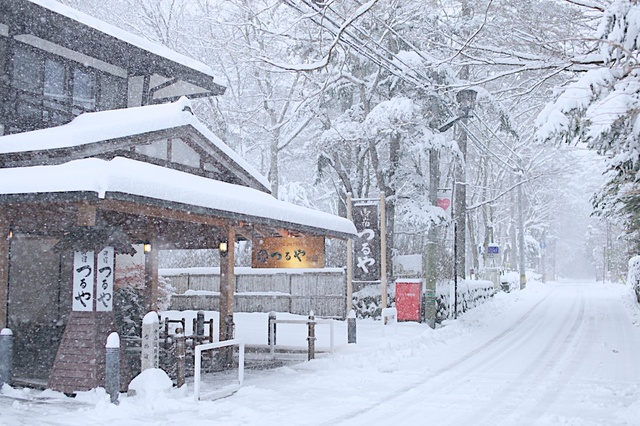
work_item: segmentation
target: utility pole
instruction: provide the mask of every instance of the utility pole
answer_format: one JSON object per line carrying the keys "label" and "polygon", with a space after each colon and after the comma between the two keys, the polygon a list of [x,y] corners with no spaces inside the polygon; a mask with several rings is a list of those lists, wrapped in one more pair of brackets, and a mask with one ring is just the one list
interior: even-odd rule
{"label": "utility pole", "polygon": [[[526,288],[525,254],[524,233],[523,203],[522,192],[522,174],[521,176],[521,180],[518,186],[517,196],[518,200],[518,219],[519,233],[518,237],[519,245],[518,251],[519,257],[520,285],[520,291]],[[519,171],[522,173],[522,170]]]}
{"label": "utility pole", "polygon": [[[436,227],[432,222],[427,235],[427,243],[425,253],[423,260],[423,270],[425,274],[425,308],[424,317],[425,321],[431,328],[435,328],[436,316],[436,289],[437,275],[436,271],[437,255],[438,246],[437,245],[437,232]],[[440,175],[439,170],[439,158],[437,149],[429,149],[429,166],[430,172],[429,179],[429,201],[432,206],[436,206],[439,180]]]}
{"label": "utility pole", "polygon": [[[457,226],[457,231],[455,234],[455,244],[457,248],[457,252],[455,258],[455,269],[462,278],[466,278],[466,264],[465,260],[466,250],[466,215],[467,211],[466,206],[467,168],[466,164],[467,158],[467,135],[466,130],[462,129],[458,134],[458,147],[462,156],[462,166],[456,168],[455,181],[454,220]],[[466,123],[469,112],[474,108],[477,94],[476,90],[465,89],[457,93],[456,97],[464,116],[460,117],[462,124]]]}

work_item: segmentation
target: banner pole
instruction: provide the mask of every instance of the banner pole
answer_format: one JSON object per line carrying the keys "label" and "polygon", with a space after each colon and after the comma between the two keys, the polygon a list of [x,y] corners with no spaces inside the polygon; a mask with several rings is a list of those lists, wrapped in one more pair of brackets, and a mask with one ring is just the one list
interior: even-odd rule
{"label": "banner pole", "polygon": [[382,309],[387,308],[387,281],[386,236],[386,203],[384,190],[380,194],[380,208],[381,250],[381,266],[380,264],[381,275]]}

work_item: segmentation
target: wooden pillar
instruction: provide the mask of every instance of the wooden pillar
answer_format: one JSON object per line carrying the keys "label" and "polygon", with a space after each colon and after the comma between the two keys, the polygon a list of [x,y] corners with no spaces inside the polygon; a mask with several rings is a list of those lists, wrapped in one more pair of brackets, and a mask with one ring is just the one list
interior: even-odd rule
{"label": "wooden pillar", "polygon": [[145,248],[144,258],[145,268],[145,307],[147,312],[158,310],[158,288],[159,278],[158,273],[159,259],[159,251],[157,245],[157,238],[155,233],[144,243],[150,245],[150,249],[148,252]]}
{"label": "wooden pillar", "polygon": [[234,257],[235,235],[235,231],[232,227],[228,227],[223,231],[227,239],[227,253],[220,252],[220,306],[219,329],[219,339],[220,341],[233,339],[233,325],[234,304],[235,282],[234,265],[235,261]]}
{"label": "wooden pillar", "polygon": [[0,215],[0,329],[7,327],[6,318],[7,320],[8,298],[9,265],[10,223],[4,215]]}

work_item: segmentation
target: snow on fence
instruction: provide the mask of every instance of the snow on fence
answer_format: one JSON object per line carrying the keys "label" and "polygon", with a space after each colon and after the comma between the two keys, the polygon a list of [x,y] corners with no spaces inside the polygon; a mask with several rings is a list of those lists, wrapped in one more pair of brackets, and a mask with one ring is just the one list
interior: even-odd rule
{"label": "snow on fence", "polygon": [[[487,280],[463,280],[458,282],[457,295],[457,312],[462,313],[485,302],[489,298],[493,296],[495,292],[494,286],[492,282]],[[436,291],[437,309],[437,321],[441,322],[445,319],[453,317],[454,309],[454,281],[450,281],[438,283]]]}
{"label": "snow on fence", "polygon": [[[235,267],[236,289],[234,311],[239,312],[267,312],[274,311],[305,315],[312,309],[318,316],[342,318],[346,318],[346,276],[343,269],[337,268],[285,270],[281,269],[256,269],[241,267]],[[187,268],[185,269],[160,269],[160,275],[169,280],[176,293],[171,297],[170,310],[195,310],[214,311],[219,310],[219,268]]]}
{"label": "snow on fence", "polygon": [[[346,276],[342,268],[288,270],[278,269],[256,269],[241,267],[235,267],[236,289],[234,311],[239,312],[285,312],[306,316],[311,309],[320,317],[346,318]],[[185,311],[190,310],[219,311],[219,268],[187,268],[185,269],[161,269],[160,274],[169,281],[176,291],[171,299],[170,310]],[[463,312],[477,305],[493,295],[495,290],[491,281],[477,280],[464,280],[458,284],[458,313]],[[353,307],[358,318],[381,318],[381,302],[380,285],[368,285],[353,294]],[[453,280],[439,282],[437,286],[437,316],[439,321],[453,316]],[[395,288],[391,284],[388,288],[388,297],[391,307],[395,306]]]}

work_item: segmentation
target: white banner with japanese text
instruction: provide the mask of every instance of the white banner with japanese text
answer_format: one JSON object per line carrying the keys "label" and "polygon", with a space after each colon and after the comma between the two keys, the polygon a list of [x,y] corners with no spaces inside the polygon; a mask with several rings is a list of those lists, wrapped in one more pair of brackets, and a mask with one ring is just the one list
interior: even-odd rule
{"label": "white banner with japanese text", "polygon": [[94,251],[74,251],[73,276],[73,288],[72,311],[93,311],[94,289]]}
{"label": "white banner with japanese text", "polygon": [[96,311],[112,311],[113,307],[114,275],[114,247],[106,247],[97,255],[97,281],[96,304]]}

